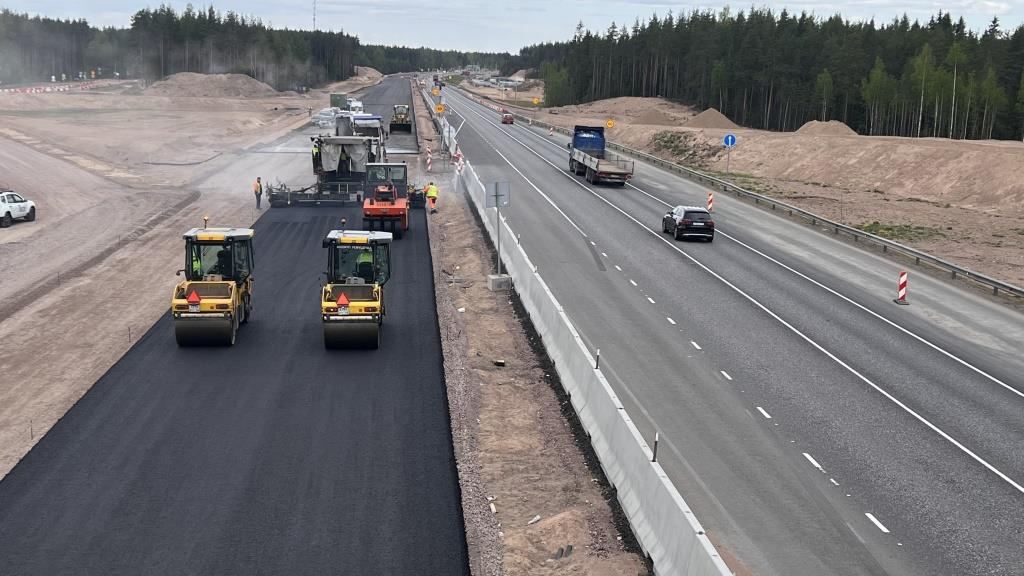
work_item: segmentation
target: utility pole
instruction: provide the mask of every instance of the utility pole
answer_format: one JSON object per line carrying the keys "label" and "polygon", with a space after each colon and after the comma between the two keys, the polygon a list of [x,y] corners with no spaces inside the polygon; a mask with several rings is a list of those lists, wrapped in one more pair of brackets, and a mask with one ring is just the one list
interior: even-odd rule
{"label": "utility pole", "polygon": [[317,29],[316,20],[316,16],[317,4],[316,0],[313,0],[313,30],[316,31]]}

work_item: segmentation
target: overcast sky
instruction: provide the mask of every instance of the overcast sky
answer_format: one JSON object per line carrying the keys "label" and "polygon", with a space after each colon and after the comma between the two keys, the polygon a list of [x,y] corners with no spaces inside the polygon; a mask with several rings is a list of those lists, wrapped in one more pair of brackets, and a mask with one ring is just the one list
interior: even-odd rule
{"label": "overcast sky", "polygon": [[[317,28],[339,30],[358,35],[364,43],[427,46],[443,49],[516,52],[525,45],[569,39],[579,21],[592,30],[605,30],[612,23],[631,23],[638,17],[645,21],[653,13],[687,13],[697,8],[718,10],[729,4],[734,12],[749,7],[750,3],[707,1],[700,4],[639,0],[317,0]],[[923,22],[941,9],[952,12],[954,19],[962,15],[970,28],[983,31],[994,16],[998,16],[1004,30],[1013,30],[1024,23],[1024,0],[835,0],[818,2],[811,0],[782,1],[768,0],[752,3],[779,11],[784,7],[795,13],[806,11],[823,18],[840,11],[847,19],[874,19],[878,22],[888,22],[904,13]],[[133,13],[144,6],[157,7],[161,1],[128,0],[0,0],[0,6],[17,11],[63,18],[84,18],[99,26],[128,26]],[[313,0],[219,0],[213,4],[221,13],[230,10],[258,17],[275,27],[313,28]],[[167,0],[176,10],[184,9],[187,1]],[[197,6],[209,5],[200,1]]]}

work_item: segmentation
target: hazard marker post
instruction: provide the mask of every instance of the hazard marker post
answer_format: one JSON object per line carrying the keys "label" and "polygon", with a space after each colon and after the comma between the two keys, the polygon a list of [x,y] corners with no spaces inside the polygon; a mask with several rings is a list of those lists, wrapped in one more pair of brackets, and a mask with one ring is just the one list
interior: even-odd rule
{"label": "hazard marker post", "polygon": [[709,191],[707,197],[707,208],[708,212],[714,212],[714,193],[711,191]]}
{"label": "hazard marker post", "polygon": [[908,274],[905,270],[899,273],[897,298],[893,300],[896,304],[903,305],[909,305],[909,303],[906,299],[907,294]]}

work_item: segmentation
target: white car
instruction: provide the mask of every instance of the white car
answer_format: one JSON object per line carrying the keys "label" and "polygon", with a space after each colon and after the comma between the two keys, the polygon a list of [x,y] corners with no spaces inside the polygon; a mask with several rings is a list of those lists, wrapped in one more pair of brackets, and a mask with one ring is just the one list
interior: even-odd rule
{"label": "white car", "polygon": [[23,219],[27,221],[34,221],[36,218],[36,207],[34,202],[25,199],[18,194],[8,190],[0,189],[0,227],[5,228],[11,225],[14,219]]}

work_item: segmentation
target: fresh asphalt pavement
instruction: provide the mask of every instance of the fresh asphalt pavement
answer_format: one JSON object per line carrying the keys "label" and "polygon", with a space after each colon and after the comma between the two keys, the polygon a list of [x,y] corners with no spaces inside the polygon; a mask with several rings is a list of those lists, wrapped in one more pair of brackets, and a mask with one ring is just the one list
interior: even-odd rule
{"label": "fresh asphalt pavement", "polygon": [[893,305],[897,264],[731,198],[716,197],[717,238],[713,244],[673,241],[660,233],[661,217],[671,204],[703,204],[707,190],[676,176],[639,163],[633,185],[623,188],[591,185],[567,173],[566,140],[522,126],[501,126],[496,113],[474,104],[453,90],[445,93],[456,124],[467,119],[459,144],[484,181],[509,180],[513,188],[512,206],[502,212],[592,349],[601,348],[602,366],[648,440],[658,431],[668,448],[659,458],[714,540],[759,574],[1017,574],[1024,560],[1022,480],[1024,473],[1021,379],[1024,367],[1017,351],[1024,338],[1022,316],[973,293],[923,275],[914,275],[911,307]]}
{"label": "fresh asphalt pavement", "polygon": [[320,273],[327,262],[320,240],[344,218],[358,223],[357,208],[295,207],[269,210],[256,224],[255,309],[252,322],[242,327],[234,348],[177,348],[170,319],[166,315],[59,421],[0,483],[0,575],[111,574],[468,574],[468,563],[448,418],[424,213],[415,213],[409,234],[394,244],[381,349],[374,351],[325,351],[319,312]]}
{"label": "fresh asphalt pavement", "polygon": [[[366,89],[362,96],[366,112],[379,115],[383,118],[387,130],[393,113],[393,105],[402,104],[412,105],[409,77],[399,75],[386,77],[380,84]],[[387,135],[386,148],[389,154],[405,154],[418,152],[416,133],[416,123],[413,117],[411,133],[392,132]]]}

